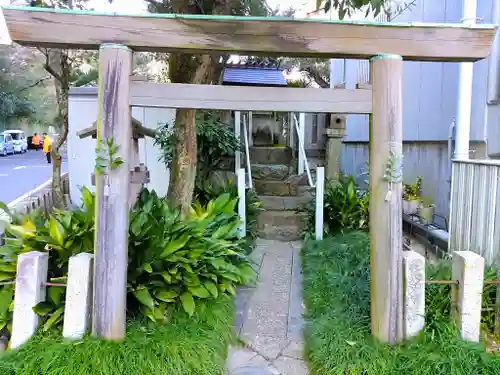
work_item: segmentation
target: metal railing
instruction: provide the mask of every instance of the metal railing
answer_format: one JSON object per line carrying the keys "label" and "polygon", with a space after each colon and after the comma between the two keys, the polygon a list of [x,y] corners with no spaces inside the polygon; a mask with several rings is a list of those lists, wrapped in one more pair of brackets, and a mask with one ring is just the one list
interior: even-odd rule
{"label": "metal railing", "polygon": [[311,172],[308,164],[307,157],[305,150],[304,142],[305,130],[305,113],[300,113],[299,116],[300,120],[299,121],[294,113],[293,118],[294,127],[297,133],[297,138],[299,147],[298,170],[298,174],[300,175],[306,171],[309,185],[312,187],[315,187],[315,183],[313,182]]}
{"label": "metal railing", "polygon": [[[238,199],[238,212],[241,221],[239,231],[241,237],[246,237],[246,187],[253,188],[250,157],[251,131],[251,114],[244,115],[242,120],[241,112],[235,111],[235,135],[240,139],[242,129],[245,149],[246,169],[241,167],[241,152],[236,152],[235,159],[235,171],[237,179]],[[324,179],[324,167],[317,167],[316,179],[316,183],[313,182],[312,175],[307,160],[304,143],[305,123],[305,113],[299,113],[300,121],[293,113],[292,120],[298,137],[299,151],[299,158],[298,175],[301,175],[305,170],[307,174],[309,186],[316,189],[315,229],[315,236],[317,240],[323,239]],[[248,185],[244,179],[248,175]],[[243,130],[241,125],[243,121]]]}
{"label": "metal railing", "polygon": [[243,116],[243,125],[244,141],[246,160],[247,175],[248,179],[248,185],[247,185],[251,190],[253,187],[252,175],[251,168],[250,157],[250,153],[249,149],[250,145],[249,140],[251,136],[249,122],[250,124],[250,114],[248,114]]}
{"label": "metal railing", "polygon": [[299,176],[305,171],[307,175],[309,186],[315,189],[315,236],[316,240],[321,240],[323,237],[323,227],[324,193],[324,184],[325,182],[324,167],[318,166],[316,170],[316,182],[314,182],[312,176],[306,154],[304,142],[305,134],[305,113],[299,113],[299,121],[294,113],[292,116],[295,130],[297,133],[297,139],[299,147],[298,174]]}
{"label": "metal railing", "polygon": [[484,257],[487,264],[495,264],[500,265],[500,209],[497,209],[500,199],[499,179],[500,175],[500,162],[488,160],[454,160],[452,164],[452,175],[450,205],[450,228],[449,251],[472,251]]}

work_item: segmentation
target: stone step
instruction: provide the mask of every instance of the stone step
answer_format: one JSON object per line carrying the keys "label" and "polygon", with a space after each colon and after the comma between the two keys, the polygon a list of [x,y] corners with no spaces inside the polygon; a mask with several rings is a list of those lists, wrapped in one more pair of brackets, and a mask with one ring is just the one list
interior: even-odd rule
{"label": "stone step", "polygon": [[297,240],[302,237],[302,231],[305,229],[307,221],[307,214],[294,211],[279,211],[269,210],[267,211],[262,211],[259,215],[258,220],[258,233],[260,238],[290,241]]}
{"label": "stone step", "polygon": [[259,198],[261,203],[261,207],[266,210],[287,211],[302,211],[306,205],[310,202],[311,198],[310,196],[272,196],[260,195]]}
{"label": "stone step", "polygon": [[289,165],[292,160],[292,152],[291,148],[287,147],[258,146],[250,147],[250,162],[256,164],[274,164]]}
{"label": "stone step", "polygon": [[276,180],[281,181],[285,180],[289,177],[290,173],[290,169],[287,165],[281,164],[251,164],[252,175],[252,179],[253,178],[260,180]]}
{"label": "stone step", "polygon": [[253,181],[255,190],[259,195],[274,196],[298,196],[298,185],[296,181],[288,181],[264,180],[260,180],[254,179]]}

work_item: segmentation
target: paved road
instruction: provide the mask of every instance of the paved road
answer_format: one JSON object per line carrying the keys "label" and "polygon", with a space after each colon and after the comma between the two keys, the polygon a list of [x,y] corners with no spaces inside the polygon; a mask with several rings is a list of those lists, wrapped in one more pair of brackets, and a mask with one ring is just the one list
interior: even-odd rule
{"label": "paved road", "polygon": [[[48,164],[46,160],[45,155],[42,151],[33,151],[31,150],[24,154],[10,155],[6,157],[0,157],[0,201],[8,203],[25,194],[42,184],[51,178],[52,168],[52,164]],[[67,172],[67,164],[63,157],[63,172]]]}

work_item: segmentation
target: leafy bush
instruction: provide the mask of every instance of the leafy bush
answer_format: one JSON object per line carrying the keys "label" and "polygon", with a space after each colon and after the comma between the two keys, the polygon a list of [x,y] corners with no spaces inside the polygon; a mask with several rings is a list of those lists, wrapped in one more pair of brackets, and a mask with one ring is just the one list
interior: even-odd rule
{"label": "leafy bush", "polygon": [[[248,254],[253,250],[254,244],[258,236],[258,230],[257,221],[260,211],[262,211],[260,200],[255,190],[247,188],[245,200],[246,204],[246,228],[247,232],[246,243],[246,249]],[[229,193],[232,199],[238,199],[238,188],[232,181],[228,181],[226,185],[215,187],[207,180],[199,180],[195,187],[194,196],[196,201],[203,205],[223,194]],[[237,204],[235,207],[235,211],[237,214]]]}
{"label": "leafy bush", "polygon": [[[11,221],[6,227],[5,232],[7,240],[4,246],[0,248],[0,281],[13,280],[16,274],[17,258],[20,254],[32,251],[49,252],[48,281],[56,283],[62,283],[66,281],[69,259],[73,255],[83,252],[93,252],[94,230],[94,195],[86,187],[82,191],[83,207],[74,207],[68,211],[57,210],[46,217],[41,211],[28,215],[16,215],[10,212],[6,211],[10,216]],[[60,323],[63,319],[65,300],[65,288],[58,286],[48,286],[47,291],[47,301],[38,304],[33,310],[42,317],[42,330],[46,331]],[[4,330],[5,333],[10,332],[12,317],[13,285],[6,285],[0,288],[0,330]]]}
{"label": "leafy bush", "polygon": [[[223,122],[217,112],[211,111],[197,111],[196,119],[197,147],[197,154],[199,179],[204,179],[210,171],[218,169],[219,166],[224,157],[233,156],[241,147],[239,140],[235,135],[233,127]],[[175,141],[174,137],[173,128],[170,124],[165,124],[159,128],[154,144],[160,147],[162,153],[160,159],[169,169],[173,156],[173,145]]]}
{"label": "leafy bush", "polygon": [[[369,258],[370,246],[368,234],[358,231],[325,239],[324,241],[309,241],[304,245],[303,253],[304,297],[307,309],[307,322],[305,336],[311,373],[318,375],[352,375],[356,374],[371,375],[438,375],[496,375],[500,373],[500,356],[486,354],[483,346],[461,341],[445,307],[436,303],[445,298],[442,284],[427,289],[426,295],[428,315],[426,328],[422,334],[405,344],[392,346],[382,344],[373,339],[370,332],[370,272]],[[430,321],[433,316],[446,316],[446,320]]]}
{"label": "leafy bush", "polygon": [[[250,282],[254,276],[254,271],[245,253],[245,240],[238,237],[239,218],[235,211],[237,200],[231,198],[230,194],[224,194],[204,205],[195,202],[187,219],[181,219],[179,212],[171,209],[165,200],[154,193],[144,189],[130,215],[128,283],[128,308],[130,313],[144,315],[154,321],[164,321],[167,304],[179,303],[189,315],[193,314],[199,299],[214,299],[226,294],[233,295],[237,284]],[[85,188],[82,192],[83,205],[67,211],[57,210],[47,217],[38,214],[27,217],[16,217],[6,228],[7,240],[5,246],[0,247],[0,281],[14,280],[18,255],[30,251],[49,251],[49,281],[63,283],[67,278],[69,257],[82,252],[93,252],[95,195]],[[65,288],[51,285],[47,290],[47,301],[38,304],[34,309],[42,318],[42,330],[46,331],[60,325],[64,314]],[[12,316],[13,285],[0,286],[0,331],[10,332]]]}
{"label": "leafy bush", "polygon": [[[358,189],[353,176],[341,176],[339,181],[327,181],[324,194],[324,229],[325,235],[332,235],[340,232],[354,230],[364,230],[368,229],[369,221],[369,193]],[[307,207],[308,219],[307,231],[313,232],[315,224],[315,202],[314,198]]]}
{"label": "leafy bush", "polygon": [[410,201],[413,200],[420,200],[421,196],[422,184],[422,178],[423,177],[419,176],[414,184],[404,184],[403,187],[403,199]]}
{"label": "leafy bush", "polygon": [[196,300],[215,298],[223,294],[235,295],[236,285],[250,282],[255,274],[248,258],[244,255],[243,242],[238,236],[239,218],[235,212],[237,200],[231,198],[230,194],[224,194],[204,206],[197,202],[193,206],[188,217],[182,221],[179,212],[170,208],[165,200],[158,197],[155,193],[144,190],[141,194],[139,201],[131,214],[129,238],[130,242],[128,276],[129,292],[140,304],[130,303],[129,307],[133,310],[139,310],[153,321],[163,321],[167,304],[180,302],[187,313],[192,316],[196,306]]}

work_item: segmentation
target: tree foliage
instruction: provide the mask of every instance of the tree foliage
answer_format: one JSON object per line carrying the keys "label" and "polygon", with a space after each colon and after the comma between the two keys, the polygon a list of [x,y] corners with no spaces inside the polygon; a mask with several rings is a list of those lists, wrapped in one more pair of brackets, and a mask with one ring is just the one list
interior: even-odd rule
{"label": "tree foliage", "polygon": [[37,62],[35,56],[25,49],[19,46],[13,46],[0,48],[0,121],[5,122],[9,122],[14,119],[29,118],[35,114],[39,103],[32,97],[32,93],[35,88],[40,85],[48,78],[46,75],[41,77],[34,67]]}

